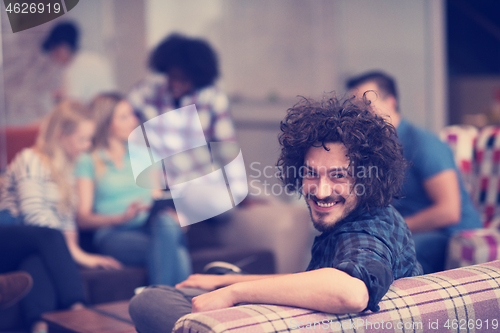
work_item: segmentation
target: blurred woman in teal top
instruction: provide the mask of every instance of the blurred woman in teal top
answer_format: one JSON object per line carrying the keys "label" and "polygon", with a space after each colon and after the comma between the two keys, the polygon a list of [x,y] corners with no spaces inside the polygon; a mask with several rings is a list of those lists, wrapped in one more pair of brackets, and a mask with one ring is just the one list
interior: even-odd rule
{"label": "blurred woman in teal top", "polygon": [[160,284],[173,285],[186,279],[192,271],[183,233],[177,221],[174,211],[165,211],[156,215],[151,224],[145,225],[153,199],[153,191],[136,186],[127,149],[127,140],[129,135],[139,124],[130,105],[117,94],[100,94],[91,104],[97,126],[93,150],[79,159],[76,169],[77,185],[79,197],[78,224],[81,229],[97,229],[94,240],[99,252],[114,257],[126,265],[137,266],[147,266],[151,284]]}

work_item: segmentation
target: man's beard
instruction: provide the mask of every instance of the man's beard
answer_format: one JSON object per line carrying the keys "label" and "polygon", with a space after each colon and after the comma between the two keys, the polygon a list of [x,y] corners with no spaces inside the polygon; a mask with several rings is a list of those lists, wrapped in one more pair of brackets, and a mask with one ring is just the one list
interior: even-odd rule
{"label": "man's beard", "polygon": [[[340,222],[347,218],[358,208],[358,204],[356,204],[352,207],[344,207],[344,212],[338,220],[332,222],[328,222],[323,219],[328,217],[329,213],[325,212],[319,212],[315,211],[315,214],[318,216],[316,220],[313,215],[312,209],[308,201],[306,201],[310,214],[311,220],[315,229],[323,233],[329,232]],[[318,201],[337,201],[335,200],[328,200],[324,199]],[[343,205],[345,205],[346,201],[343,197]]]}

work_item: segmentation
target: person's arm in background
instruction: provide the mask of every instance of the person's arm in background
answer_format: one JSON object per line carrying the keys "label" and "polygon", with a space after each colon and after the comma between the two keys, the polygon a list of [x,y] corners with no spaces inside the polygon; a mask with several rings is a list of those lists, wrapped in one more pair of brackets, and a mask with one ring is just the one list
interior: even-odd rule
{"label": "person's arm in background", "polygon": [[97,214],[93,212],[94,194],[94,183],[92,179],[86,178],[77,178],[77,191],[79,199],[77,213],[77,220],[78,226],[82,229],[96,229],[100,227],[107,226],[119,225],[127,222],[134,218],[142,211],[149,209],[149,206],[139,202],[135,202],[129,205],[127,209],[124,213],[116,215],[107,215]]}
{"label": "person's arm in background", "polygon": [[448,169],[437,174],[425,180],[423,186],[427,195],[432,202],[432,205],[424,209],[413,215],[405,217],[405,221],[412,232],[421,232],[433,230],[453,225],[459,223],[461,215],[461,202],[459,182],[457,174],[454,169]]}
{"label": "person's arm in background", "polygon": [[94,201],[95,179],[96,179],[94,162],[89,153],[81,156],[77,162],[75,170],[76,178],[76,188],[78,197],[77,218],[77,223],[80,229],[96,229],[100,227],[119,225],[127,222],[134,218],[140,212],[149,208],[150,207],[143,204],[144,203],[136,202],[130,204],[126,211],[121,214],[113,215],[107,215],[97,214],[93,212]]}
{"label": "person's arm in background", "polygon": [[82,266],[90,268],[118,269],[123,268],[122,264],[112,257],[88,253],[82,250],[78,243],[78,235],[77,231],[67,230],[63,231],[69,251],[76,263]]}

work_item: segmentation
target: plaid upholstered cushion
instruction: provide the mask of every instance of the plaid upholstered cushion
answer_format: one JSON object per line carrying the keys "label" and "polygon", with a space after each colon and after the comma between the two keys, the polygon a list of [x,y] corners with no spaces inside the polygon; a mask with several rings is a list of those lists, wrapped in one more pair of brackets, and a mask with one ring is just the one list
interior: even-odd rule
{"label": "plaid upholstered cushion", "polygon": [[440,131],[440,137],[442,141],[448,144],[452,151],[458,169],[462,177],[465,186],[468,192],[471,193],[475,179],[473,171],[473,166],[474,148],[478,134],[478,129],[473,126],[463,125],[455,125],[451,126],[447,126]]}
{"label": "plaid upholstered cushion", "polygon": [[475,147],[474,166],[474,172],[476,175],[476,180],[472,192],[471,197],[478,209],[485,227],[488,227],[495,216],[500,216],[500,192],[499,188],[500,180],[500,127],[494,126],[489,126],[482,129],[479,133]]}
{"label": "plaid upholstered cushion", "polygon": [[500,259],[500,232],[494,227],[475,230],[468,230],[457,232],[450,238],[448,246],[448,253],[447,257],[446,268],[449,269],[487,262]]}
{"label": "plaid upholstered cushion", "polygon": [[452,332],[463,331],[498,332],[500,328],[500,260],[488,263],[416,277],[406,278],[395,281],[380,303],[380,311],[375,313],[367,312],[359,314],[335,315],[304,309],[281,306],[265,305],[246,305],[202,313],[189,314],[179,319],[174,329],[175,333],[188,332],[192,333],[225,332],[239,333],[248,332],[309,332],[313,331],[336,332]]}
{"label": "plaid upholstered cushion", "polygon": [[458,167],[470,194],[471,198],[478,209],[486,229],[460,231],[452,236],[449,243],[446,267],[448,269],[482,263],[489,261],[500,259],[500,232],[494,228],[498,228],[493,221],[500,216],[500,186],[499,168],[500,164],[500,127],[494,126],[485,127],[479,133],[473,126],[448,126],[441,131],[441,139],[451,147]]}

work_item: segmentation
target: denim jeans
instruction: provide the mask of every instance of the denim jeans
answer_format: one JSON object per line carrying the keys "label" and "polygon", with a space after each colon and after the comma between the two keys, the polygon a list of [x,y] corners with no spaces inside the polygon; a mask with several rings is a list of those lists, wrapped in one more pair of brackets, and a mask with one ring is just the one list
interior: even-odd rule
{"label": "denim jeans", "polygon": [[115,228],[103,230],[96,235],[96,245],[99,252],[105,255],[109,255],[129,266],[146,266],[150,277],[150,284],[160,284],[173,286],[178,283],[186,279],[191,273],[191,263],[184,234],[178,223],[166,213],[160,213],[155,217],[150,226],[137,227],[129,229],[123,228]]}
{"label": "denim jeans", "polygon": [[13,217],[9,210],[1,210],[0,213],[0,226],[5,226],[18,225],[22,224],[19,218]]}

